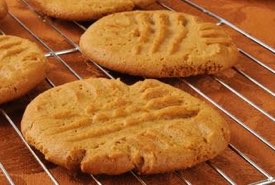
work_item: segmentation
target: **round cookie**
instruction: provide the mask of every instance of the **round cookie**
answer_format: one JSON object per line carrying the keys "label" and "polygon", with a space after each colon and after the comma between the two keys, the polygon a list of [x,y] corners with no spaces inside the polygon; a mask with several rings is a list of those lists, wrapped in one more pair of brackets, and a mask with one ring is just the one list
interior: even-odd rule
{"label": "round cookie", "polygon": [[73,82],[51,89],[41,94],[28,105],[24,114],[21,124],[21,131],[28,142],[43,153],[46,159],[68,169],[80,169],[84,172],[95,174],[109,174],[114,175],[133,170],[143,174],[159,173],[186,168],[215,157],[227,147],[229,140],[229,130],[225,121],[218,113],[205,103],[181,90],[155,80],[145,80],[129,86],[118,80],[112,80],[100,78],[92,78]]}
{"label": "round cookie", "polygon": [[154,2],[156,0],[87,0],[32,0],[31,1],[40,11],[49,16],[67,20],[85,21],[90,20],[94,20],[102,17],[109,14],[130,10],[131,10],[135,7],[144,7]]}
{"label": "round cookie", "polygon": [[200,21],[196,17],[186,14],[169,11],[133,11],[113,14],[105,17],[92,24],[82,36],[80,42],[80,47],[82,51],[88,58],[105,67],[113,70],[134,75],[157,78],[166,77],[183,77],[201,74],[209,74],[216,73],[232,66],[237,62],[238,56],[238,52],[230,37],[220,28],[214,24]]}
{"label": "round cookie", "polygon": [[5,0],[0,0],[0,19],[2,19],[6,16],[8,12],[8,8],[6,3]]}
{"label": "round cookie", "polygon": [[36,44],[28,40],[14,36],[6,36],[0,36],[0,104],[4,103],[17,98],[25,94],[39,83],[45,78],[46,72],[46,60],[43,53]]}

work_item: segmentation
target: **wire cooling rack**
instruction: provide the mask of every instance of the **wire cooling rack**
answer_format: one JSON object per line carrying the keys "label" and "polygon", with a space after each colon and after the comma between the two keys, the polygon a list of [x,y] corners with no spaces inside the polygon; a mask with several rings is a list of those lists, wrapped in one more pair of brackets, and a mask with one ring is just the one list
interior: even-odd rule
{"label": "wire cooling rack", "polygon": [[[65,66],[66,69],[78,79],[82,79],[81,75],[75,71],[75,69],[66,62],[61,56],[77,52],[81,52],[78,45],[59,28],[55,25],[51,19],[39,13],[25,0],[19,0],[28,10],[34,13],[48,26],[67,41],[71,48],[58,51],[53,49],[36,34],[18,17],[11,12],[9,12],[9,16],[15,21],[36,40],[49,51],[44,55],[47,57],[52,57]],[[243,121],[212,98],[195,85],[187,78],[185,79],[181,78],[180,80],[190,88],[209,102],[231,119],[244,130],[250,133],[250,135],[258,140],[270,150],[274,153],[275,149],[273,144],[260,134],[250,127]],[[238,32],[248,39],[252,41],[273,54],[275,53],[274,48],[254,37],[222,17],[189,0],[181,0],[181,2],[193,7],[202,12],[216,19],[219,26],[225,25]],[[270,184],[275,183],[275,177],[268,172],[268,169],[264,169],[257,163],[237,147],[231,143],[229,145],[229,149],[236,154],[249,165],[262,175],[264,177],[262,180],[250,183],[251,185],[262,184]],[[9,123],[37,162],[42,168],[54,185],[58,185],[59,184],[58,180],[50,171],[47,166],[25,140],[22,135],[15,122],[5,109],[0,109],[1,113]],[[246,103],[265,117],[274,123],[275,117],[265,110],[219,77],[215,76],[209,76],[215,81],[232,93],[238,98]],[[272,90],[254,78],[238,67],[233,67],[234,71],[274,98],[275,94]],[[239,52],[250,60],[266,70],[273,75],[275,74],[275,70],[270,66],[250,54],[241,48],[238,48]],[[237,184],[233,178],[211,161],[206,162],[206,164],[228,183],[233,185]],[[11,176],[0,160],[0,169],[10,184],[15,184]],[[181,180],[182,184],[186,184],[190,185],[192,184],[183,174],[175,170],[174,174]],[[92,61],[91,62],[107,77],[112,79],[116,78],[111,73]],[[143,179],[143,177],[132,171],[130,173],[140,184],[144,185],[148,184]],[[73,22],[74,26],[78,27],[84,31],[88,28],[81,23],[77,22]],[[90,175],[92,181],[97,184],[101,185],[102,183],[95,175]],[[176,11],[161,1],[158,1],[159,5],[166,9],[173,11]],[[55,87],[56,85],[51,79],[47,77],[46,80],[51,87]],[[0,33],[5,34],[2,29],[0,24]]]}

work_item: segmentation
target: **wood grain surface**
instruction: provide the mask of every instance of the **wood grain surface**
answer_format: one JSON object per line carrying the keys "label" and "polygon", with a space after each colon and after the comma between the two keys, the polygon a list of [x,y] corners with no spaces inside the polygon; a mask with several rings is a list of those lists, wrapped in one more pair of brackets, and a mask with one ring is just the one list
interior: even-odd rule
{"label": "wood grain surface", "polygon": [[[234,115],[237,119],[267,140],[274,146],[275,140],[275,127],[273,121],[233,93],[214,78],[220,79],[270,115],[275,117],[275,97],[267,93],[232,68],[213,76],[203,76],[181,79],[175,78],[161,80],[207,101],[184,82],[189,82],[227,111]],[[237,184],[247,184],[267,179],[264,175],[260,173],[229,147],[221,155],[207,163],[203,163],[189,169],[171,173],[146,176],[138,176],[147,184],[165,184],[169,185],[184,184],[183,178],[194,184],[229,184],[214,168],[213,165],[221,170]],[[195,2],[226,19],[270,46],[275,48],[275,1],[269,0],[192,0]],[[16,184],[28,184],[32,185],[41,184],[52,184],[51,180],[31,154],[18,135],[5,117],[0,113],[0,161],[5,167]],[[20,0],[8,0],[10,15],[0,22],[0,29],[7,34],[20,36],[34,41],[39,44],[45,52],[66,50],[76,48],[73,44],[69,42],[50,26]],[[232,134],[231,144],[237,148],[272,176],[275,177],[275,154],[273,150],[265,145],[231,118],[220,111],[228,121]],[[49,66],[48,77],[56,86],[77,79],[62,62],[65,62],[83,78],[106,76],[93,63],[87,60],[78,52],[59,56],[61,58],[49,57]],[[274,54],[227,26],[222,25],[233,38],[238,47],[255,57],[274,70],[275,66],[275,58]],[[275,91],[274,74],[242,54],[236,67],[244,72],[274,92]],[[52,87],[45,80],[35,89],[25,96],[12,102],[0,106],[10,117],[19,129],[22,115],[27,104],[40,93]],[[56,179],[61,184],[96,184],[90,175],[70,172],[44,160],[43,155],[35,151]],[[161,2],[178,11],[193,14],[207,21],[218,22],[215,18],[209,16],[186,3],[179,0],[162,0]],[[71,40],[77,44],[83,31],[75,23],[51,19],[50,22]],[[103,185],[116,184],[122,185],[131,184],[142,184],[130,173],[118,176],[95,176]],[[128,83],[133,83],[141,78],[110,72],[113,75]],[[41,40],[48,46],[46,47],[21,26],[14,17],[18,19]],[[0,184],[8,184],[4,174],[0,171]],[[157,2],[146,9],[163,9]],[[88,26],[93,23],[83,23]]]}

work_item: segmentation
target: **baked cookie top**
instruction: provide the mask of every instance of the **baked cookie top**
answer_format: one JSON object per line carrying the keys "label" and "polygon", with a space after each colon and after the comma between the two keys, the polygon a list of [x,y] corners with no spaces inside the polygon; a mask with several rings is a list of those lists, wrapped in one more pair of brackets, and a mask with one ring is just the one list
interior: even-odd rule
{"label": "baked cookie top", "polygon": [[131,10],[135,7],[131,0],[103,0],[105,1],[99,0],[44,0],[31,0],[38,9],[46,15],[62,19],[69,20],[78,20],[76,21],[85,20],[92,20],[97,19],[105,15],[112,13],[123,11]]}
{"label": "baked cookie top", "polygon": [[46,159],[69,169],[80,169],[84,172],[95,174],[120,174],[132,170],[145,174],[158,173],[190,167],[200,162],[213,158],[225,149],[229,141],[229,129],[224,119],[214,110],[204,102],[176,88],[155,80],[144,80],[129,86],[118,80],[112,80],[100,78],[91,78],[85,80],[75,81],[49,90],[41,94],[28,105],[24,114],[21,124],[22,133],[28,142],[43,153]]}
{"label": "baked cookie top", "polygon": [[14,99],[19,97],[23,95],[33,88],[45,78],[46,68],[46,60],[43,53],[38,46],[34,43],[28,40],[14,36],[9,36],[5,35],[0,37],[0,104]]}
{"label": "baked cookie top", "polygon": [[182,77],[200,74],[210,74],[218,72],[230,67],[237,62],[238,52],[230,37],[219,27],[212,23],[202,22],[196,17],[186,14],[169,11],[133,11],[129,12],[118,13],[104,17],[90,26],[86,32],[82,35],[80,42],[80,46],[83,53],[92,60],[105,67],[119,72],[148,77],[160,78],[163,77]]}
{"label": "baked cookie top", "polygon": [[154,2],[156,0],[30,0],[40,11],[49,16],[67,20],[85,21],[90,20],[95,20],[109,14],[125,11],[131,10],[135,7],[144,7]]}
{"label": "baked cookie top", "polygon": [[0,19],[2,19],[6,16],[8,12],[8,8],[6,3],[5,0],[0,0]]}

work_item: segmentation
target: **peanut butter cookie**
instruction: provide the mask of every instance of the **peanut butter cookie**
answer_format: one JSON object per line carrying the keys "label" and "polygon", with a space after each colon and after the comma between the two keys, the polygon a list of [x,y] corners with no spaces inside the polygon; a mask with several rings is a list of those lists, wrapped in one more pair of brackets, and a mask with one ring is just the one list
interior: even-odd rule
{"label": "peanut butter cookie", "polygon": [[40,11],[49,16],[67,20],[84,21],[91,20],[95,20],[107,15],[118,12],[121,12],[134,9],[134,7],[143,8],[155,2],[155,0],[30,0]]}
{"label": "peanut butter cookie", "polygon": [[67,20],[85,21],[90,20],[94,20],[102,17],[109,14],[130,10],[131,10],[135,7],[144,7],[154,2],[156,0],[30,0],[40,11],[49,16]]}
{"label": "peanut butter cookie", "polygon": [[129,86],[118,80],[112,80],[100,78],[92,78],[73,82],[48,90],[37,97],[29,104],[24,114],[21,124],[22,133],[28,142],[43,153],[46,159],[69,169],[80,169],[84,172],[95,174],[109,174],[114,175],[123,173],[131,170],[135,170],[143,174],[159,173],[186,168],[215,157],[225,149],[229,141],[229,130],[225,121],[216,111],[200,100],[178,89],[155,80],[145,80]]}
{"label": "peanut butter cookie", "polygon": [[218,72],[231,67],[237,62],[238,52],[230,37],[220,28],[214,24],[200,21],[198,18],[190,15],[169,11],[134,11],[114,14],[103,18],[91,25],[89,29],[82,35],[80,42],[80,46],[83,53],[92,60],[105,67],[113,70],[134,75],[157,78],[166,77],[183,77],[201,74],[210,74]]}
{"label": "peanut butter cookie", "polygon": [[8,36],[0,36],[0,104],[1,104],[19,97],[25,94],[39,83],[45,78],[46,72],[46,60],[43,53],[38,46],[34,43],[25,39],[13,36]]}

